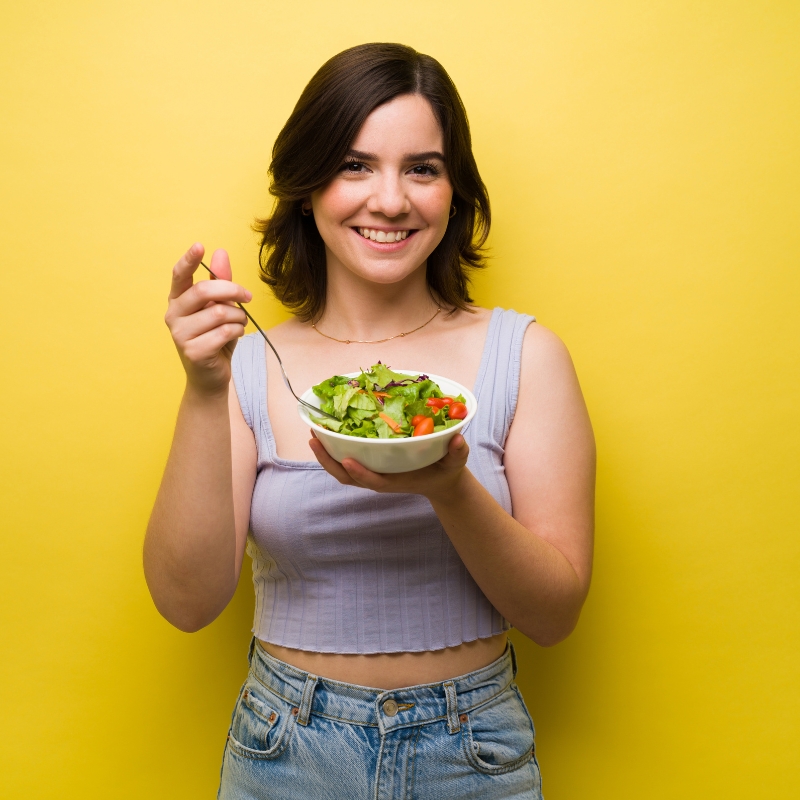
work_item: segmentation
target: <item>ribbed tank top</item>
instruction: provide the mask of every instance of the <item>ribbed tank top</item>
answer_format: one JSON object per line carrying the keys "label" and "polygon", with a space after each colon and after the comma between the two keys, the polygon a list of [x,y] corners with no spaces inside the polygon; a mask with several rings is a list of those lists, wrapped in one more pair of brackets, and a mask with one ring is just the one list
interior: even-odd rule
{"label": "ribbed tank top", "polygon": [[[345,653],[376,653],[433,651],[497,634],[511,627],[480,590],[468,572],[426,498],[410,494],[379,494],[363,488],[341,485],[315,461],[292,461],[278,457],[268,414],[265,342],[257,332],[240,339],[232,360],[233,379],[244,418],[254,434],[257,447],[257,476],[252,499],[247,551],[251,557],[256,600],[253,631],[258,638],[281,646],[318,652]],[[463,433],[470,448],[468,468],[504,509],[511,514],[511,498],[503,467],[504,444],[516,409],[523,338],[532,317],[497,308],[492,313],[475,386],[478,412]]]}

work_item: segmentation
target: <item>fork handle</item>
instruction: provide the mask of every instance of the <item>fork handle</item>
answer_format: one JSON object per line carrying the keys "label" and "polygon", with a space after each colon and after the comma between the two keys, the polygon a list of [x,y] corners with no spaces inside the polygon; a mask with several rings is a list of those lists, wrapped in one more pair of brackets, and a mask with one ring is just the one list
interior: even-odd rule
{"label": "fork handle", "polygon": [[[279,364],[284,382],[292,395],[300,404],[316,413],[334,420],[339,421],[338,418],[314,406],[298,397],[292,388],[281,359],[277,351],[266,334],[247,310],[240,302],[235,301],[236,305],[244,312],[246,316],[253,324],[269,346],[274,354]],[[210,274],[214,280],[219,279],[202,260],[200,263]]]}

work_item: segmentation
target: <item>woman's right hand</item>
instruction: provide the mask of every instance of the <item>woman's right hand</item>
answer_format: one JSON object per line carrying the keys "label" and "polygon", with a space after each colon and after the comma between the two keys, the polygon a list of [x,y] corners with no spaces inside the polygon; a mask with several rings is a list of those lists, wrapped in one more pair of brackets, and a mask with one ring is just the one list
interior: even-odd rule
{"label": "woman's right hand", "polygon": [[196,242],[173,268],[172,283],[165,320],[168,326],[186,372],[188,386],[204,394],[227,393],[231,377],[231,358],[238,339],[243,335],[247,319],[243,311],[233,303],[248,302],[253,298],[249,291],[231,281],[232,273],[229,259],[225,250],[215,250],[209,267],[219,279],[193,282],[193,276],[204,254],[204,247]]}

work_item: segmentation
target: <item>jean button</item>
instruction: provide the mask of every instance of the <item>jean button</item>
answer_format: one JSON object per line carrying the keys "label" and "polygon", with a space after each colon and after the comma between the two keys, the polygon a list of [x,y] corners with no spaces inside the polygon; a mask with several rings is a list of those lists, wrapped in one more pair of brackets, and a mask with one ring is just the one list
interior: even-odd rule
{"label": "jean button", "polygon": [[388,716],[392,717],[396,715],[398,711],[398,705],[395,700],[390,698],[384,702],[382,707],[385,714]]}

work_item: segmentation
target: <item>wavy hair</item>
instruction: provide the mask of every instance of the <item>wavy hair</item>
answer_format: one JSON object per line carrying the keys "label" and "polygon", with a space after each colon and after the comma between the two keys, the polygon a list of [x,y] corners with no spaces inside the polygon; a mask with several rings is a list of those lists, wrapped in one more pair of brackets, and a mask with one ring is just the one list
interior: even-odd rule
{"label": "wavy hair", "polygon": [[474,159],[466,111],[452,80],[438,61],[401,44],[375,43],[351,47],[328,60],[310,80],[275,142],[269,172],[271,179],[270,192],[276,199],[271,217],[255,221],[254,228],[260,235],[260,277],[272,290],[277,299],[302,320],[309,321],[319,316],[324,308],[327,282],[325,247],[312,216],[302,215],[302,203],[336,176],[358,132],[372,110],[402,94],[418,94],[428,99],[443,134],[447,170],[457,214],[450,220],[443,238],[427,260],[427,284],[446,305],[465,310],[472,301],[469,292],[469,270],[485,266],[482,249],[489,232],[491,217],[489,199]]}

